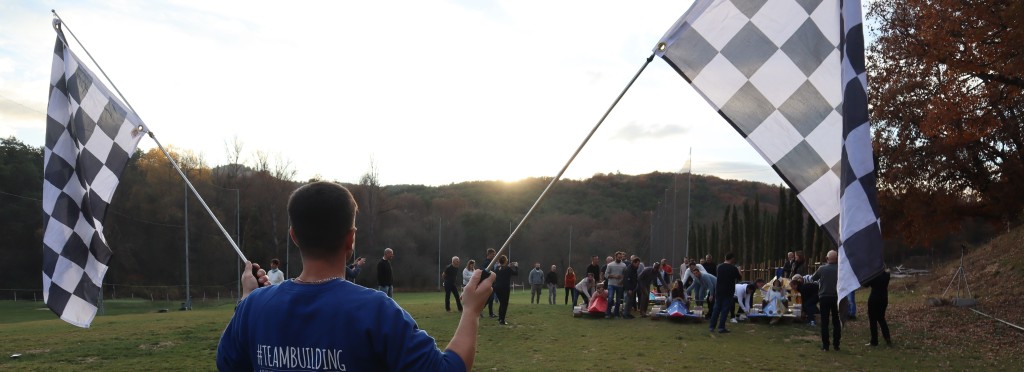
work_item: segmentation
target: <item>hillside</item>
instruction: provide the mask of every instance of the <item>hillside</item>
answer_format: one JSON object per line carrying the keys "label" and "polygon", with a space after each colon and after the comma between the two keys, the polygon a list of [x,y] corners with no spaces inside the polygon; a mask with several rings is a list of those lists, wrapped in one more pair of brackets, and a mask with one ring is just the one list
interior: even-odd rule
{"label": "hillside", "polygon": [[[1002,353],[1019,353],[1021,349],[1019,341],[1024,332],[965,308],[949,306],[934,307],[926,304],[926,298],[939,298],[950,284],[960,265],[959,256],[936,266],[929,275],[911,279],[894,280],[891,285],[892,292],[904,291],[920,299],[903,306],[896,306],[890,310],[889,322],[900,324],[905,329],[904,334],[911,335],[923,347],[947,348],[960,351],[968,344],[981,347],[985,358]],[[979,301],[976,310],[1007,322],[1024,327],[1024,273],[1024,228],[1017,228],[992,239],[989,243],[974,247],[969,247],[963,263],[971,293]],[[946,297],[956,297],[957,282],[953,283]],[[966,288],[962,293],[966,297]]]}

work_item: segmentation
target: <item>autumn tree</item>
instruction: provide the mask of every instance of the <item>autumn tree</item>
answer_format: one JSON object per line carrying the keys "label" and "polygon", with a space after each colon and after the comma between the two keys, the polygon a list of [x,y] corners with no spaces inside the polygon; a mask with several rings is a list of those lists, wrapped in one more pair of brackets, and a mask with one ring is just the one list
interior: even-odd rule
{"label": "autumn tree", "polygon": [[880,205],[883,209],[883,234],[900,236],[909,245],[927,245],[958,230],[962,217],[979,217],[995,223],[1018,223],[1024,200],[1019,188],[1024,178],[1024,158],[1020,155],[1024,141],[1024,96],[1024,58],[1021,47],[1024,43],[1024,2],[1016,0],[880,0],[872,3],[869,14],[876,25],[871,31],[876,40],[869,50],[870,113],[875,126],[875,149],[878,157]]}

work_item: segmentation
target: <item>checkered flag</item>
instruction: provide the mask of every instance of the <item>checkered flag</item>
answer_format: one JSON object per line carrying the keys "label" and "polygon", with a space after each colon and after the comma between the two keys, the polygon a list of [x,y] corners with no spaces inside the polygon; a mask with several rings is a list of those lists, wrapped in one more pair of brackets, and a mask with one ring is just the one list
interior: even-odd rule
{"label": "checkered flag", "polygon": [[51,77],[44,154],[43,207],[44,214],[43,285],[44,302],[62,319],[77,326],[87,328],[95,316],[100,298],[100,290],[111,252],[103,235],[103,223],[105,214],[125,166],[147,129],[139,118],[109,91],[68,48],[63,34],[58,27]]}
{"label": "checkered flag", "polygon": [[654,50],[689,82],[771,165],[798,197],[809,213],[840,247],[840,289],[844,294],[882,270],[881,241],[867,107],[860,1],[803,0],[697,0],[664,36]]}

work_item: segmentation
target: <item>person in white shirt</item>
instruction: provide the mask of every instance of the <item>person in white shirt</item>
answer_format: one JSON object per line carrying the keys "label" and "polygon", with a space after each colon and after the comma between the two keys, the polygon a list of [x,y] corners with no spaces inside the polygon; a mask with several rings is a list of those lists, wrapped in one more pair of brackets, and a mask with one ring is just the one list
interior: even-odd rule
{"label": "person in white shirt", "polygon": [[[584,309],[588,306],[591,298],[593,294],[596,289],[596,281],[594,278],[592,273],[588,273],[587,277],[579,282],[575,285],[576,291],[575,296],[582,296],[584,301]],[[574,297],[574,303],[576,300]]]}
{"label": "person in white shirt", "polygon": [[462,273],[463,277],[463,288],[468,285],[469,281],[472,279],[473,273],[475,270],[475,260],[470,259]]}
{"label": "person in white shirt", "polygon": [[[766,282],[762,279],[757,279],[753,284],[749,283],[740,283],[735,285],[735,297],[740,309],[740,314],[749,314],[754,292],[763,286]],[[734,313],[731,312],[731,318],[730,322],[737,324],[738,320]]]}
{"label": "person in white shirt", "polygon": [[270,265],[271,269],[267,272],[267,276],[269,281],[271,285],[276,285],[282,283],[285,279],[284,273],[279,269],[280,260],[273,258]]}

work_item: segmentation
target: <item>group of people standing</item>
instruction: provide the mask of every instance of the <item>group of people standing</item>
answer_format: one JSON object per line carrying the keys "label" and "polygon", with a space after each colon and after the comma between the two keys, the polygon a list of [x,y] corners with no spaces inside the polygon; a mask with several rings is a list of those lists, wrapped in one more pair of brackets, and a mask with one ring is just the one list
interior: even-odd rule
{"label": "group of people standing", "polygon": [[[781,279],[793,275],[789,282],[792,291],[801,295],[801,314],[811,325],[815,325],[815,315],[820,313],[822,351],[839,350],[843,325],[839,315],[838,276],[838,251],[832,250],[827,253],[826,262],[811,275],[805,275],[806,266],[800,252],[789,252],[780,276],[773,282],[775,286],[763,292],[764,304],[776,300],[788,302],[781,294]],[[670,295],[674,298],[681,297],[685,299],[688,293],[693,293],[699,307],[706,299],[711,309],[708,332],[729,333],[725,323],[729,318],[735,324],[738,318],[731,314],[735,309],[733,301],[739,302],[740,313],[749,313],[753,293],[764,286],[765,280],[757,279],[752,283],[741,282],[742,274],[735,264],[736,258],[732,252],[725,256],[725,261],[711,269],[707,263],[712,262],[710,255],[701,266],[693,262],[688,262],[689,271],[681,281],[692,280],[692,285],[685,290],[679,284]],[[885,316],[888,303],[889,272],[882,272],[864,285],[872,289],[868,302],[871,337],[868,345],[877,347],[879,327],[885,341],[891,345],[891,338]],[[854,299],[852,295],[847,298],[855,315]]]}
{"label": "group of people standing", "polygon": [[[839,312],[837,251],[832,250],[826,256],[827,263],[810,275],[802,251],[788,252],[786,260],[769,289],[764,279],[744,280],[733,253],[726,254],[724,262],[718,265],[710,254],[698,260],[686,258],[679,269],[679,279],[674,280],[672,267],[665,258],[647,267],[636,255],[627,258],[625,252],[616,252],[601,265],[598,256],[593,256],[584,276],[578,279],[572,267],[567,267],[563,275],[559,274],[557,264],[544,271],[540,262],[535,262],[528,275],[531,304],[540,304],[544,287],[548,290],[548,305],[557,304],[557,288],[564,288],[563,304],[577,306],[580,298],[585,306],[595,297],[604,297],[607,301],[604,318],[633,319],[635,310],[644,318],[648,313],[650,288],[654,288],[659,293],[669,293],[669,299],[695,300],[696,307],[708,306],[707,316],[710,332],[729,333],[726,322],[736,323],[752,311],[754,294],[760,289],[765,307],[773,301],[788,305],[790,297],[783,294],[781,278],[789,278],[789,291],[794,294],[799,293],[802,319],[813,326],[821,326],[822,350],[840,350],[842,323]],[[882,273],[865,285],[873,289],[868,302],[871,337],[870,345],[878,345],[878,328],[887,343],[892,343],[885,317],[889,273]],[[494,284],[494,293],[487,303],[490,317],[497,317],[500,324],[505,324],[512,277],[518,275],[518,263],[509,264],[503,255],[491,269],[499,276]],[[463,308],[458,297],[458,277],[466,286],[476,265],[471,259],[459,277],[459,257],[452,257],[452,264],[443,271],[446,311],[451,311],[450,298],[454,296],[459,312]],[[846,314],[848,319],[856,318],[852,293],[848,298],[850,313]],[[487,263],[494,257],[494,249],[488,249]],[[493,301],[499,302],[498,316],[493,311]],[[821,318],[820,324],[814,320],[819,313]]]}

